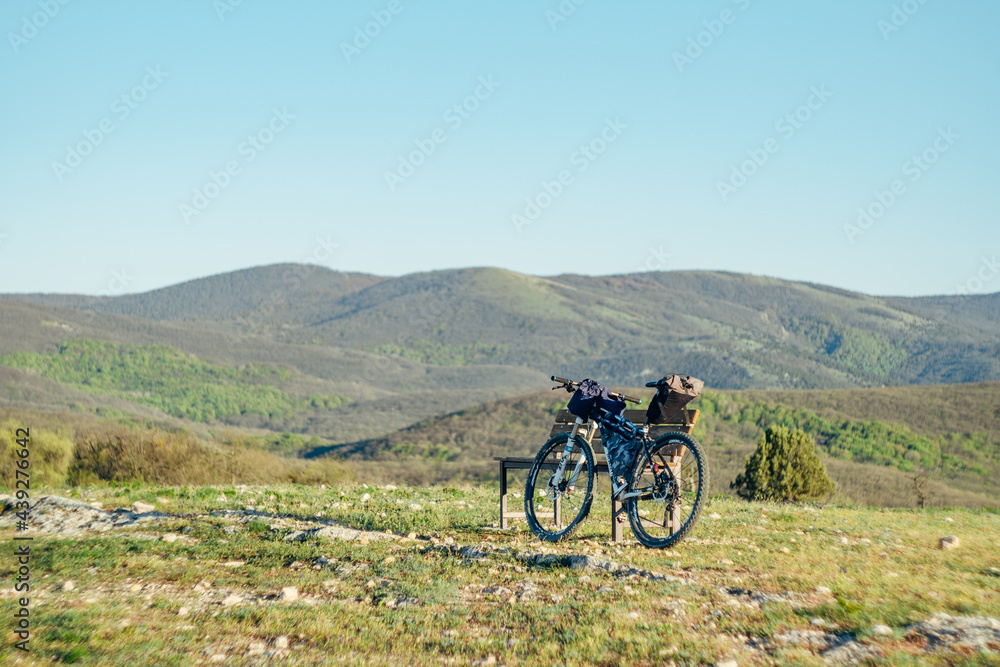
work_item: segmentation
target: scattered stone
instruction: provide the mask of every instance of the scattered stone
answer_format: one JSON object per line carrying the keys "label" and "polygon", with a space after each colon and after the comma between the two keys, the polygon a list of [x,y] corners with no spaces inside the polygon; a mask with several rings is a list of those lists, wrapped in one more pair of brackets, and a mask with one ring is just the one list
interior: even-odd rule
{"label": "scattered stone", "polygon": [[945,521],[950,523],[954,523],[954,519],[950,517],[946,517],[945,520]]}
{"label": "scattered stone", "polygon": [[94,501],[89,503],[89,506],[94,508],[97,509],[103,509],[103,507],[102,503],[98,501]]}
{"label": "scattered stone", "polygon": [[790,553],[790,549],[787,547],[782,547],[780,551],[783,553],[787,554]]}
{"label": "scattered stone", "polygon": [[824,627],[828,624],[825,619],[819,617],[815,617],[810,620],[810,624],[817,627]]}
{"label": "scattered stone", "polygon": [[172,533],[168,533],[161,536],[161,540],[168,543],[172,543],[179,539],[179,535]]}
{"label": "scattered stone", "polygon": [[262,655],[266,649],[266,645],[262,642],[252,642],[248,647],[247,654],[252,656],[255,655]]}
{"label": "scattered stone", "polygon": [[423,508],[419,503],[414,503],[409,505],[409,509],[411,510],[418,511],[423,509]]}
{"label": "scattered stone", "polygon": [[715,663],[716,667],[738,667],[738,662],[734,659],[728,659]]}
{"label": "scattered stone", "polygon": [[366,502],[371,499],[371,495],[368,493],[366,493],[361,496],[360,501],[362,502]]}
{"label": "scattered stone", "polygon": [[215,663],[224,662],[227,656],[224,654],[213,654],[210,658],[210,662]]}
{"label": "scattered stone", "polygon": [[241,527],[233,525],[229,525],[222,528],[222,532],[229,535],[237,533],[241,531]]}
{"label": "scattered stone", "polygon": [[223,563],[224,567],[234,568],[238,568],[243,566],[246,562],[239,560],[233,560],[235,561],[230,561]]}
{"label": "scattered stone", "polygon": [[231,606],[235,605],[240,604],[243,600],[242,596],[235,594],[231,594],[221,601],[222,606]]}
{"label": "scattered stone", "polygon": [[850,544],[849,543],[849,539],[845,536],[843,536],[839,538],[839,542],[844,545]]}
{"label": "scattered stone", "polygon": [[956,536],[948,536],[940,538],[939,543],[939,549],[950,550],[958,548],[960,545],[960,539]]}
{"label": "scattered stone", "polygon": [[137,501],[133,503],[132,508],[135,513],[142,514],[152,512],[155,510],[155,506]]}
{"label": "scattered stone", "polygon": [[954,617],[944,613],[939,613],[922,622],[911,626],[906,634],[907,638],[922,637],[928,641],[928,650],[954,649],[965,652],[971,650],[983,652],[996,650],[1000,645],[1000,621],[991,617],[978,617],[958,616]]}
{"label": "scattered stone", "polygon": [[408,540],[409,539],[413,540],[417,539],[417,535],[415,532],[411,532],[406,536]]}
{"label": "scattered stone", "polygon": [[216,500],[216,502],[223,503],[227,502],[227,499],[225,495],[220,495]]}
{"label": "scattered stone", "polygon": [[871,629],[872,634],[876,636],[892,636],[894,633],[891,627],[883,624],[875,624]]}
{"label": "scattered stone", "polygon": [[383,564],[388,565],[394,563],[396,559],[395,556],[389,555],[391,556],[387,556],[383,561]]}
{"label": "scattered stone", "polygon": [[819,595],[832,596],[832,591],[830,588],[823,586],[817,586],[814,590],[815,593]]}
{"label": "scattered stone", "polygon": [[188,607],[180,607],[178,610],[178,616],[183,617],[188,615],[190,611]]}
{"label": "scattered stone", "polygon": [[280,636],[275,639],[275,647],[279,649],[287,649],[289,645],[289,641],[287,636]]}
{"label": "scattered stone", "polygon": [[283,587],[280,594],[279,599],[284,602],[293,602],[299,599],[299,595],[298,591],[296,587]]}
{"label": "scattered stone", "polygon": [[713,519],[720,519],[721,515],[717,512],[713,512],[708,515],[708,518]]}
{"label": "scattered stone", "polygon": [[143,587],[143,585],[138,583],[135,583],[131,585],[129,590],[131,593],[135,593],[141,591]]}
{"label": "scattered stone", "polygon": [[63,591],[71,591],[75,589],[75,582],[71,580],[67,580],[62,584],[61,589]]}

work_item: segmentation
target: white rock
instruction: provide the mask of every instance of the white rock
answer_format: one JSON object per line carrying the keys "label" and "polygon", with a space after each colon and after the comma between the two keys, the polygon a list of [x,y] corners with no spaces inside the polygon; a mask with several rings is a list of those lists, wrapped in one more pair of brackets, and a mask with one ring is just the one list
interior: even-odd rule
{"label": "white rock", "polygon": [[183,617],[189,614],[189,608],[187,607],[180,607],[177,612],[179,616]]}
{"label": "white rock", "polygon": [[891,627],[883,624],[875,624],[871,630],[873,635],[879,636],[889,636],[893,635],[893,631]]}
{"label": "white rock", "polygon": [[715,663],[716,667],[738,667],[738,662],[734,659],[728,659]]}
{"label": "white rock", "polygon": [[299,599],[299,595],[298,591],[296,587],[283,587],[281,591],[280,599],[285,602],[293,602]]}
{"label": "white rock", "polygon": [[392,491],[397,489],[398,488],[394,485],[389,484],[384,487],[387,491],[388,490]]}
{"label": "white rock", "polygon": [[289,641],[287,636],[280,636],[275,639],[275,647],[281,649],[287,649],[289,645]]}
{"label": "white rock", "polygon": [[61,589],[64,591],[70,591],[75,589],[75,583],[71,580],[67,580],[62,584]]}
{"label": "white rock", "polygon": [[832,595],[832,591],[830,588],[823,586],[817,586],[814,590],[817,594],[829,596]]}
{"label": "white rock", "polygon": [[947,550],[955,549],[960,546],[960,539],[956,536],[948,536],[940,538],[939,543],[939,548]]}
{"label": "white rock", "polygon": [[161,540],[168,543],[172,543],[176,541],[180,537],[176,534],[168,533],[161,536]]}
{"label": "white rock", "polygon": [[421,505],[417,503],[414,503],[409,505],[409,509],[411,510],[418,511],[423,509]]}
{"label": "white rock", "polygon": [[713,512],[708,515],[710,519],[720,519],[721,515],[717,512]]}
{"label": "white rock", "polygon": [[249,645],[247,650],[248,655],[262,655],[266,649],[266,645],[262,642],[254,642]]}
{"label": "white rock", "polygon": [[224,495],[220,495],[216,500],[216,502],[222,503],[227,502],[227,498]]}
{"label": "white rock", "polygon": [[954,519],[950,517],[946,517],[945,520],[947,522],[953,523],[954,521]]}
{"label": "white rock", "polygon": [[362,502],[366,502],[371,499],[371,495],[368,493],[366,493],[361,496],[360,501]]}
{"label": "white rock", "polygon": [[227,656],[224,654],[215,654],[210,657],[210,662],[215,663],[225,662]]}
{"label": "white rock", "polygon": [[849,539],[843,536],[838,539],[840,543],[845,545],[849,544]]}
{"label": "white rock", "polygon": [[231,594],[222,601],[222,606],[232,606],[241,603],[243,600],[242,596],[235,594]]}
{"label": "white rock", "polygon": [[244,561],[236,560],[234,561],[229,561],[222,564],[225,567],[237,568],[242,566],[246,563]]}
{"label": "white rock", "polygon": [[146,513],[153,512],[156,506],[136,501],[138,502],[134,502],[132,506],[133,512],[141,514]]}
{"label": "white rock", "polygon": [[815,617],[810,620],[811,625],[818,627],[826,627],[827,623],[824,618]]}

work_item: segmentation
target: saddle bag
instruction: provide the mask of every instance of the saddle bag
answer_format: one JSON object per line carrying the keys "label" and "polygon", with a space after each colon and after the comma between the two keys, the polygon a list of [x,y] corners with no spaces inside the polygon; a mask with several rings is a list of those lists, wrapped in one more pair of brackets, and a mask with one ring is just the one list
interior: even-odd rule
{"label": "saddle bag", "polygon": [[681,423],[686,419],[683,410],[686,405],[700,394],[704,386],[704,381],[687,375],[669,374],[656,383],[657,393],[650,403],[646,415],[646,422],[651,424],[660,423]]}

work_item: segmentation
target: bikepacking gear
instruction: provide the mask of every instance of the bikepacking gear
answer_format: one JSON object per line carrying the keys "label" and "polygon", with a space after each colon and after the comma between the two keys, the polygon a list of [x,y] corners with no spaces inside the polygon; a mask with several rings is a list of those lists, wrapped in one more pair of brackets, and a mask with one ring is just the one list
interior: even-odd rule
{"label": "bikepacking gear", "polygon": [[616,430],[601,425],[601,437],[608,463],[610,474],[613,484],[616,488],[624,484],[628,477],[630,464],[633,457],[635,440],[622,434]]}
{"label": "bikepacking gear", "polygon": [[600,409],[608,410],[612,415],[621,416],[626,406],[626,402],[611,397],[609,390],[590,379],[584,379],[570,399],[567,409],[570,413],[583,419],[590,419],[595,416]]}
{"label": "bikepacking gear", "polygon": [[681,412],[686,405],[700,394],[704,386],[704,381],[687,375],[671,374],[654,383],[647,383],[647,386],[657,386],[657,392],[655,396],[650,402],[646,415],[646,422],[650,424],[663,423],[671,423],[684,420],[684,416]]}

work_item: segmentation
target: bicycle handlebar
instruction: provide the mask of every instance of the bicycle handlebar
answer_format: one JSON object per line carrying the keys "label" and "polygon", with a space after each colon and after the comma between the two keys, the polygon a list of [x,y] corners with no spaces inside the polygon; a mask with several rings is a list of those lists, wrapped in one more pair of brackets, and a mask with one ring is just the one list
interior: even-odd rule
{"label": "bicycle handlebar", "polygon": [[[561,388],[565,388],[568,393],[572,393],[575,387],[578,387],[580,383],[575,381],[552,375],[549,380],[562,384]],[[608,391],[610,395],[625,401],[637,404],[641,404],[641,399],[617,392]],[[559,389],[561,387],[553,387],[553,390]]]}

